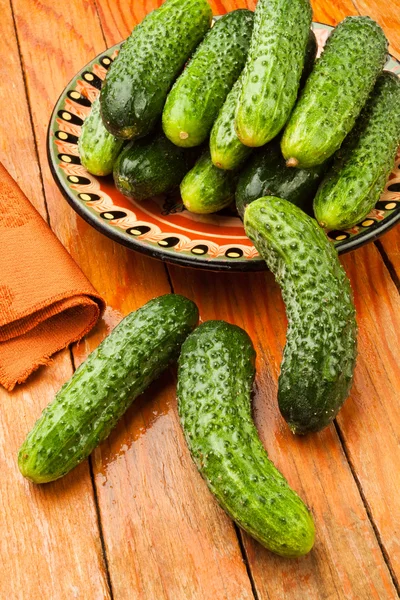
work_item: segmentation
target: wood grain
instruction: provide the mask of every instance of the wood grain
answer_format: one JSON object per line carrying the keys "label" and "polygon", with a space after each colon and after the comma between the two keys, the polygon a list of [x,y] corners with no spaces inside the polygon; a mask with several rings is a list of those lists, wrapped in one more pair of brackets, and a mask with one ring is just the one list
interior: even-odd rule
{"label": "wood grain", "polygon": [[[142,406],[134,405],[111,437],[94,455],[94,470],[103,531],[114,598],[183,598],[253,598],[251,586],[242,558],[236,534],[230,522],[214,503],[208,492],[198,485],[197,474],[184,454],[185,447],[174,407],[175,385],[170,375],[162,386],[156,386],[147,394]],[[53,105],[66,83],[87,61],[105,47],[93,3],[43,1],[32,14],[28,13],[26,0],[14,0],[13,4],[28,88],[52,227],[108,304],[106,315],[101,324],[74,353],[77,365],[87,355],[124,315],[142,305],[151,298],[171,291],[163,264],[131,252],[103,237],[76,216],[59,194],[47,166],[45,132]],[[147,433],[143,433],[143,414],[147,421],[158,412],[164,415]],[[48,50],[37,58],[37,47],[47,39]],[[52,77],[43,78],[43,73],[51,73]]]}

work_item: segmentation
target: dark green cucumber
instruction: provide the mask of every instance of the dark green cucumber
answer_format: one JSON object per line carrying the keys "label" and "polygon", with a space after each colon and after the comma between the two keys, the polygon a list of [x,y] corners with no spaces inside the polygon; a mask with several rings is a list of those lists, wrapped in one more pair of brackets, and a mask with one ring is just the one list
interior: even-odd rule
{"label": "dark green cucumber", "polygon": [[242,84],[235,120],[237,134],[242,143],[251,147],[262,146],[276,136],[285,124],[295,104],[305,60],[306,50],[312,18],[312,12],[309,0],[258,0],[255,12],[254,29],[249,52],[243,75]]}
{"label": "dark green cucumber", "polygon": [[245,211],[244,222],[246,232],[275,276],[280,286],[286,307],[288,322],[287,339],[279,379],[278,396],[279,408],[293,433],[302,434],[319,431],[333,420],[348,395],[352,382],[356,356],[357,327],[350,283],[339,261],[336,250],[316,221],[290,202],[274,197],[265,197],[257,200],[249,205]]}
{"label": "dark green cucumber", "polygon": [[124,144],[124,140],[115,137],[107,131],[103,123],[100,112],[100,101],[97,97],[92,104],[90,113],[83,123],[81,134],[78,140],[78,145],[80,160],[85,169],[90,173],[97,176],[104,176],[109,174],[113,171],[113,166]]}
{"label": "dark green cucumber", "polygon": [[299,91],[303,88],[306,82],[314,67],[315,62],[318,50],[318,45],[316,37],[314,31],[310,28],[309,35],[306,50],[303,69],[300,81]]}
{"label": "dark green cucumber", "polygon": [[193,151],[183,149],[176,146],[166,138],[163,133],[159,132],[143,139],[131,142],[124,148],[114,166],[114,181],[117,188],[123,195],[140,201],[159,194],[168,192],[179,186],[184,176],[194,164]]}
{"label": "dark green cucumber", "polygon": [[323,181],[314,200],[315,215],[320,225],[329,229],[343,229],[351,227],[363,219],[375,205],[384,189],[388,177],[394,165],[397,150],[400,144],[400,79],[392,73],[384,71],[379,77],[368,101],[355,126],[336,155],[334,165]]}
{"label": "dark green cucumber", "polygon": [[187,339],[183,345],[179,361],[178,382],[178,408],[182,426],[193,460],[208,486],[222,507],[236,523],[268,549],[283,556],[296,557],[306,554],[313,546],[315,533],[313,520],[309,510],[269,459],[259,438],[251,414],[251,394],[255,371],[254,366],[255,353],[251,340],[245,331],[238,327],[221,321],[208,321],[197,328]]}
{"label": "dark green cucumber", "polygon": [[233,173],[219,169],[212,163],[209,151],[206,151],[200,158],[195,165],[186,175],[181,183],[180,190],[183,203],[186,209],[194,213],[205,214],[216,212],[224,208],[230,204],[234,198],[236,179]]}
{"label": "dark green cucumber", "polygon": [[113,135],[126,139],[141,137],[149,133],[160,116],[169,90],[185,63],[210,27],[212,12],[207,0],[166,0],[160,8],[148,14],[142,22],[136,26],[130,36],[124,43],[117,57],[109,69],[101,93],[101,112],[106,127]]}
{"label": "dark green cucumber", "polygon": [[[242,81],[242,74],[229,93],[225,102],[219,113],[217,118],[213,126],[210,137],[210,148],[212,161],[217,167],[228,170],[233,170],[239,168],[245,161],[251,153],[252,149],[241,142],[237,135],[235,127],[235,118],[237,106],[241,91]],[[310,29],[302,78],[302,82],[305,82],[313,67],[317,51],[317,43],[315,35]]]}
{"label": "dark green cucumber", "polygon": [[168,138],[177,145],[188,147],[200,145],[208,136],[220,109],[233,85],[238,78],[244,66],[252,31],[253,19],[253,13],[245,9],[240,9],[227,14],[218,20],[206,36],[186,68],[174,85],[167,99],[163,114],[163,128]]}
{"label": "dark green cucumber", "polygon": [[35,483],[45,483],[63,476],[86,458],[100,442],[106,438],[132,402],[178,356],[181,344],[197,324],[198,312],[196,305],[185,297],[169,294],[152,300],[141,308],[127,316],[98,347],[77,370],[73,376],[60,390],[51,404],[45,409],[19,451],[18,462],[22,475]]}
{"label": "dark green cucumber", "polygon": [[353,127],[357,118],[365,103],[386,60],[387,41],[383,32],[377,23],[368,17],[346,17],[335,29],[329,38],[322,54],[308,79],[286,127],[281,144],[282,152],[289,166],[308,168],[325,162],[340,146],[347,135]]}
{"label": "dark green cucumber", "polygon": [[274,140],[262,148],[256,150],[239,175],[235,197],[237,209],[241,217],[243,217],[246,206],[261,197],[266,196],[276,196],[288,200],[309,214],[312,214],[312,207],[313,199],[325,169],[325,164],[309,169],[295,169],[287,167],[280,150],[279,141]]}

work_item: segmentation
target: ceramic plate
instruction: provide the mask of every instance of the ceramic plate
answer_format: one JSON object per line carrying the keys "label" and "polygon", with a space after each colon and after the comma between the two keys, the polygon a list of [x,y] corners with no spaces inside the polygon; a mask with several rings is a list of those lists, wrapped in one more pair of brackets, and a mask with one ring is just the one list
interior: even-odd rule
{"label": "ceramic plate", "polygon": [[[169,262],[216,270],[261,270],[266,268],[258,253],[245,234],[242,223],[233,208],[211,215],[195,215],[185,210],[178,194],[157,197],[142,203],[130,200],[121,195],[114,187],[112,177],[96,177],[88,173],[80,163],[77,144],[83,121],[90,111],[91,104],[98,94],[108,69],[119,51],[120,43],[95,58],[79,72],[67,86],[56,103],[50,120],[48,134],[48,156],[51,169],[56,182],[70,205],[90,224],[105,235],[130,248]],[[352,250],[379,237],[400,219],[400,153],[383,194],[375,207],[365,219],[349,230],[332,231],[328,234],[340,253]],[[332,28],[315,22],[313,26],[321,49]],[[400,63],[390,56],[385,68],[400,75]]]}

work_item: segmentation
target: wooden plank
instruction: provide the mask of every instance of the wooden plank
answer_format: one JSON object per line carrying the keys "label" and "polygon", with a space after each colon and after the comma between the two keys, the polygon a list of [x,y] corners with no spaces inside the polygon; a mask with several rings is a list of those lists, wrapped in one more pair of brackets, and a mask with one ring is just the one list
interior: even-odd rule
{"label": "wooden plank", "polygon": [[[2,474],[0,488],[0,529],[3,533],[1,548],[2,575],[0,585],[0,598],[20,599],[41,597],[62,599],[83,597],[101,600],[109,597],[106,573],[103,559],[92,485],[87,463],[79,467],[75,476],[40,488],[29,484],[19,473],[16,462],[19,447],[43,408],[53,397],[56,389],[73,374],[69,350],[58,354],[53,364],[46,369],[41,369],[23,386],[10,395],[1,387],[0,444],[0,464]],[[6,166],[39,211],[46,219],[46,212],[23,78],[10,5],[5,0],[1,0],[0,9],[2,17],[1,28],[5,48],[0,67],[1,81],[9,84],[0,86],[0,160]]]}
{"label": "wooden plank", "polygon": [[[114,598],[181,598],[253,598],[251,587],[242,559],[236,535],[230,522],[214,504],[207,491],[198,485],[197,474],[185,454],[185,448],[174,405],[175,387],[171,375],[147,393],[142,405],[134,406],[108,441],[95,453],[94,468],[103,529]],[[30,99],[33,107],[33,121],[39,144],[39,153],[52,225],[63,242],[108,303],[108,310],[101,326],[82,343],[75,355],[78,363],[123,316],[153,297],[170,291],[164,267],[161,263],[131,252],[111,242],[92,229],[73,213],[59,194],[49,172],[45,150],[45,131],[52,107],[63,87],[81,66],[105,47],[92,3],[69,2],[45,0],[32,13],[26,0],[14,0],[14,8]],[[165,413],[147,432],[143,434],[144,423],[154,420],[154,413]],[[37,57],[37,49],[45,38],[48,48]]]}
{"label": "wooden plank", "polygon": [[[184,278],[178,266],[169,270],[176,291],[196,300],[199,305],[202,319],[223,318],[245,328],[252,338],[258,354],[256,389],[254,408],[257,427],[271,458],[310,506],[315,517],[317,532],[316,547],[308,557],[295,561],[283,560],[272,555],[245,535],[245,543],[249,564],[260,598],[288,599],[301,597],[316,599],[326,597],[364,599],[397,597],[386,565],[352,474],[333,426],[317,435],[298,438],[293,436],[280,416],[276,401],[276,383],[285,338],[286,322],[281,296],[271,274],[216,274],[187,271]],[[369,443],[369,439],[357,440],[361,447]]]}

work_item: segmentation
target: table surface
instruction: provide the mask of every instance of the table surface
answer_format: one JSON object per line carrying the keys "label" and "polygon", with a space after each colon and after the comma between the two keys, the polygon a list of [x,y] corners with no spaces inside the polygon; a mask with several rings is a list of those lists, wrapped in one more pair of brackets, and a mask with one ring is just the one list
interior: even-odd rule
{"label": "table surface", "polygon": [[[78,346],[59,353],[49,367],[43,368],[10,395],[0,389],[0,534],[0,598],[5,600],[128,599],[163,600],[331,599],[382,600],[398,598],[400,574],[400,365],[398,360],[400,329],[400,227],[376,242],[345,256],[342,261],[353,285],[359,326],[359,355],[353,390],[334,424],[319,434],[300,439],[291,435],[276,406],[277,378],[285,339],[286,319],[280,292],[271,274],[219,274],[172,267],[127,250],[105,238],[80,219],[65,202],[52,179],[46,156],[46,130],[52,107],[67,82],[91,58],[128,35],[134,25],[161,2],[154,0],[0,0],[2,52],[0,64],[0,159],[107,302],[107,309],[101,324]],[[276,557],[236,528],[216,503],[191,462],[176,415],[176,371],[166,372],[128,411],[110,437],[84,463],[63,479],[43,487],[31,485],[18,474],[16,452],[40,413],[75,368],[124,315],[158,295],[173,291],[187,295],[198,304],[202,319],[222,318],[247,329],[258,353],[254,414],[259,433],[271,458],[313,510],[317,533],[315,548],[306,558],[292,560]],[[349,14],[368,14],[382,25],[391,43],[391,53],[400,58],[400,13],[398,0],[314,0],[314,20],[335,24]],[[254,1],[216,0],[212,4],[215,15],[240,7],[254,8]]]}

